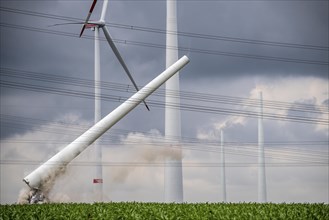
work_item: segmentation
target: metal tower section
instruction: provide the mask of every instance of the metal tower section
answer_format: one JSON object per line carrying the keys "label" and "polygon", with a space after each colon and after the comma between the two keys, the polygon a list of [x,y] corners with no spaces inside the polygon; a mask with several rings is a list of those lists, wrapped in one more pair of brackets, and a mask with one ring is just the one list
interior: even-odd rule
{"label": "metal tower section", "polygon": [[[101,87],[100,64],[100,51],[99,32],[99,28],[97,25],[94,29],[95,35],[95,64],[94,68],[95,80],[94,84],[95,88],[95,105],[94,120],[95,124],[101,120]],[[95,170],[93,182],[94,198],[95,202],[101,202],[103,199],[103,186],[102,163],[102,147],[99,142],[100,141],[96,141],[94,144],[95,166]]]}
{"label": "metal tower section", "polygon": [[[170,79],[166,83],[166,95],[165,100],[166,104],[165,111],[165,136],[169,143],[172,152],[171,157],[167,157],[165,163],[164,182],[165,202],[183,203],[183,189],[182,166],[182,160],[181,156],[182,154],[180,142],[181,142],[181,125],[179,83],[179,72]],[[177,21],[177,5],[176,0],[167,0],[167,12],[166,52],[166,67],[168,67],[178,60],[178,56]]]}
{"label": "metal tower section", "polygon": [[263,203],[267,202],[266,183],[265,166],[264,145],[263,123],[263,103],[262,92],[259,92],[259,108],[258,129],[258,178],[258,202]]}
{"label": "metal tower section", "polygon": [[226,183],[225,166],[225,159],[224,142],[224,137],[223,130],[221,130],[220,133],[221,140],[220,157],[220,164],[221,170],[220,174],[221,184],[221,190],[222,200],[223,202],[227,202],[226,197]]}

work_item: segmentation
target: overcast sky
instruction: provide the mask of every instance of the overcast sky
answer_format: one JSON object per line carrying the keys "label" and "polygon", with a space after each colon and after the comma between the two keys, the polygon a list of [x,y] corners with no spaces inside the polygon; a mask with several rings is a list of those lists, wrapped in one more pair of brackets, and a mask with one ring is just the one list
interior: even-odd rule
{"label": "overcast sky", "polygon": [[[268,202],[329,202],[328,133],[329,78],[328,73],[328,1],[198,1],[178,0],[179,56],[187,54],[191,61],[180,73],[181,90],[186,92],[182,101],[182,130],[184,152],[183,161],[184,200],[188,202],[219,202],[222,198],[220,192],[219,141],[218,130],[224,129],[225,141],[231,143],[226,146],[227,201],[233,202],[257,200],[257,118],[239,114],[245,111],[257,113],[257,104],[252,100],[258,98],[258,92],[262,90],[265,106],[264,112],[272,117],[264,119],[265,152],[267,165],[266,174]],[[93,78],[94,52],[93,31],[85,30],[84,38],[77,38],[82,25],[50,26],[55,24],[84,20],[92,2],[88,0],[7,1],[1,0],[0,53],[1,75],[1,203],[14,203],[25,186],[22,181],[24,177],[74,139],[91,125],[93,120]],[[106,133],[102,141],[103,151],[104,196],[107,201],[164,201],[162,162],[166,153],[159,142],[164,136],[164,108],[151,103],[164,102],[164,97],[159,94],[149,97],[151,111],[147,112],[143,105],[139,106]],[[138,85],[143,86],[165,69],[165,36],[166,4],[165,0],[143,1],[110,1],[106,20],[109,30]],[[58,201],[91,201],[92,187],[92,149],[87,150],[73,162],[65,175],[56,182],[53,196]],[[101,41],[101,79],[106,83],[101,91],[106,96],[102,103],[102,116],[106,115],[133,93],[129,80],[105,41]],[[91,19],[99,19],[102,1],[98,1]],[[114,86],[127,87],[120,92]],[[279,119],[278,114],[290,120]]]}

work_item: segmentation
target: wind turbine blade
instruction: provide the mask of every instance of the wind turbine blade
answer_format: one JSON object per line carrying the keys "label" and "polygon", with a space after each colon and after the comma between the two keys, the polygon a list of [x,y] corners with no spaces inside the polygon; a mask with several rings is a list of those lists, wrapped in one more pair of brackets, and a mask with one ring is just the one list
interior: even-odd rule
{"label": "wind turbine blade", "polygon": [[[110,35],[108,30],[107,30],[106,26],[102,26],[102,29],[107,40],[112,50],[123,68],[134,86],[137,91],[139,91],[139,89],[136,84],[133,78],[124,61],[115,45]],[[148,106],[145,101],[143,101],[148,111],[150,110]]]}
{"label": "wind turbine blade", "polygon": [[108,3],[108,0],[104,0],[102,9],[100,21],[105,21],[106,12]]}
{"label": "wind turbine blade", "polygon": [[50,25],[47,26],[49,27],[60,26],[67,25],[82,24],[84,24],[84,22],[69,22],[65,23],[61,23]]}
{"label": "wind turbine blade", "polygon": [[97,0],[94,0],[92,4],[86,19],[83,26],[81,31],[79,37],[81,37],[86,27],[86,25],[87,25],[91,15],[97,2]]}
{"label": "wind turbine blade", "polygon": [[84,24],[80,33],[79,37],[81,37],[86,27],[86,25]]}

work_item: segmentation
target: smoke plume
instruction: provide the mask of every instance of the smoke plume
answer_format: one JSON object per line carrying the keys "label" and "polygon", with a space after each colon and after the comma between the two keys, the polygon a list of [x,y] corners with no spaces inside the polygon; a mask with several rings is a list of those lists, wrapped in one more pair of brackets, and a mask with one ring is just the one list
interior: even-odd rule
{"label": "smoke plume", "polygon": [[128,163],[117,166],[113,166],[111,170],[111,181],[114,183],[123,183],[136,168],[142,169],[145,166],[152,166],[152,163],[163,165],[166,158],[170,158],[175,160],[182,159],[183,154],[182,153],[181,144],[171,141],[166,140],[164,136],[162,136],[158,130],[152,129],[148,134],[138,133],[139,132],[130,133],[126,136],[121,138],[122,147],[120,147],[120,151],[126,153],[122,156],[121,160],[127,161]]}

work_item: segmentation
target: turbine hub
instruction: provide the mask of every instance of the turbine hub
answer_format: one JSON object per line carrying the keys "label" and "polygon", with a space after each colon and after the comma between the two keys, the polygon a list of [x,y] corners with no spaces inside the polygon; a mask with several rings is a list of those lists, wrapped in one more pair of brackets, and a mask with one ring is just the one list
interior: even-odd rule
{"label": "turbine hub", "polygon": [[86,24],[86,28],[97,27],[95,26],[100,27],[101,27],[105,26],[105,22],[103,21],[90,21]]}

